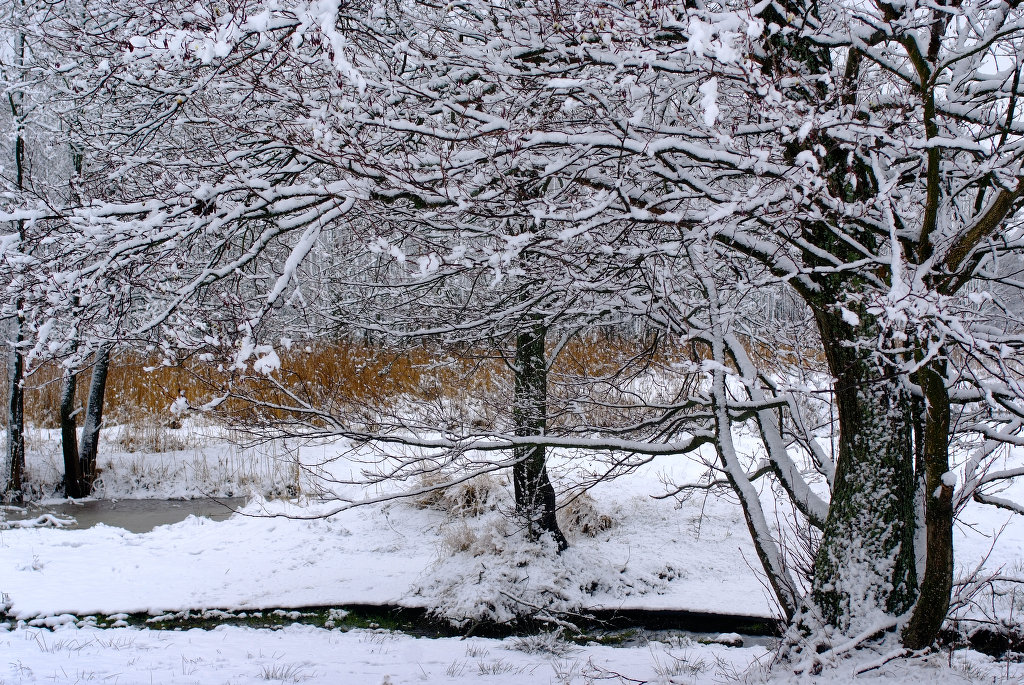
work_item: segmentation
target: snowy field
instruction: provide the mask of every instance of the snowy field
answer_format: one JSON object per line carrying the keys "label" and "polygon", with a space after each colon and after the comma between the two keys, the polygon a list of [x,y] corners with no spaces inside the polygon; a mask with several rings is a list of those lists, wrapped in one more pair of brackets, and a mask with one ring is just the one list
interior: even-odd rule
{"label": "snowy field", "polygon": [[[7,594],[9,620],[0,635],[0,682],[235,683],[284,682],[347,683],[483,682],[500,683],[714,683],[761,679],[772,654],[765,646],[730,647],[673,635],[641,635],[622,646],[574,645],[554,638],[428,639],[380,630],[331,630],[300,624],[273,630],[223,626],[213,630],[158,631],[131,627],[100,629],[83,617],[142,612],[156,616],[186,610],[260,611],[264,609],[355,604],[394,604],[504,620],[521,607],[542,604],[558,611],[581,612],[590,609],[674,609],[767,617],[775,615],[737,504],[700,496],[681,504],[651,497],[665,491],[664,481],[693,478],[700,467],[688,459],[651,463],[613,482],[598,484],[574,511],[577,518],[563,523],[572,546],[562,555],[528,545],[508,521],[509,496],[503,479],[492,476],[463,498],[403,500],[351,509],[323,518],[335,505],[306,496],[317,488],[302,465],[321,464],[340,453],[346,456],[317,473],[336,475],[357,467],[362,454],[342,442],[302,447],[271,445],[244,451],[209,436],[182,450],[157,454],[119,453],[111,441],[102,461],[105,497],[230,496],[243,487],[262,494],[221,523],[194,517],[138,535],[103,524],[82,531],[45,527],[0,529],[0,592]],[[957,531],[958,566],[965,572],[988,554],[987,569],[1018,567],[1024,558],[1024,525],[996,509],[968,508]],[[963,650],[908,662],[895,661],[859,677],[890,682],[1017,682],[1024,669]],[[31,458],[39,474],[52,467],[53,447],[41,433]],[[580,476],[564,461],[554,474],[564,482]],[[292,488],[301,496],[290,500],[267,498]],[[839,669],[829,677],[843,683],[852,673]]]}

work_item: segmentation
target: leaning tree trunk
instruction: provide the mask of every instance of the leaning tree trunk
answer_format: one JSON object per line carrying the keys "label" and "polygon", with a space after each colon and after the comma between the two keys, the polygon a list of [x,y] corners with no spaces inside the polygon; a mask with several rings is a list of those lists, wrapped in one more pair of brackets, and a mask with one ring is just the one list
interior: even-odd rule
{"label": "leaning tree trunk", "polygon": [[87,497],[89,489],[83,478],[77,438],[77,426],[75,404],[75,397],[77,386],[77,371],[69,368],[64,371],[61,388],[60,407],[60,419],[61,439],[65,473],[64,480],[65,496],[73,498]]}
{"label": "leaning tree trunk", "polygon": [[110,350],[109,346],[103,346],[97,351],[92,373],[88,397],[79,458],[82,478],[87,495],[90,491],[97,475],[96,470],[99,431],[102,423],[102,415],[106,383],[109,367]]}
{"label": "leaning tree trunk", "polygon": [[[547,372],[545,348],[546,329],[540,323],[517,335],[514,368],[514,403],[512,412],[516,435],[520,437],[543,436],[546,430],[547,398]],[[513,479],[517,512],[526,522],[531,536],[550,533],[561,551],[567,547],[567,542],[557,523],[555,493],[546,469],[545,448],[541,446],[524,446],[514,449]]]}
{"label": "leaning tree trunk", "polygon": [[[852,326],[834,313],[834,304],[815,307],[819,330],[834,383],[834,390],[839,422],[839,451],[829,513],[814,565],[812,597],[824,620],[846,634],[861,633],[905,613],[913,604],[918,591],[914,549],[915,521],[911,398],[897,375],[870,348],[880,336],[876,320],[864,310],[857,312],[861,323]],[[857,341],[869,341],[868,349],[858,348]]]}
{"label": "leaning tree trunk", "polygon": [[21,348],[23,341],[23,323],[20,316],[16,318],[13,345],[9,358],[8,369],[7,456],[9,470],[3,495],[19,502],[23,500],[23,485],[25,465],[24,420],[24,359]]}

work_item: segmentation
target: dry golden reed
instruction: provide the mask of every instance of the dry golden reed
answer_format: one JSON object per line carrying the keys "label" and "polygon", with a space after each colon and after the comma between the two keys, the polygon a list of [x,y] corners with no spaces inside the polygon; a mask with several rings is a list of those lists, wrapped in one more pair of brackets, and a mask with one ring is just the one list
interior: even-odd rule
{"label": "dry golden reed", "polygon": [[[201,406],[230,390],[232,398],[217,409],[234,422],[260,424],[287,416],[288,412],[272,408],[301,402],[329,414],[339,415],[365,408],[381,409],[394,408],[400,400],[409,399],[427,402],[446,400],[458,403],[469,397],[506,396],[511,386],[511,350],[489,349],[444,349],[434,346],[389,347],[360,341],[340,340],[280,352],[281,368],[267,378],[250,370],[229,369],[228,352],[219,363],[190,358],[171,366],[127,352],[117,353],[110,364],[103,421],[109,425],[166,417],[166,423],[175,421],[169,407],[182,395],[192,407]],[[700,354],[689,347],[672,347],[655,340],[645,344],[633,338],[599,333],[574,338],[562,347],[550,373],[552,391],[560,384],[571,386],[585,379],[602,378],[612,380],[650,366],[666,368],[672,361]],[[57,428],[62,369],[50,361],[36,368],[26,381],[26,421],[40,428]],[[76,407],[85,405],[91,371],[88,367],[78,373]]]}

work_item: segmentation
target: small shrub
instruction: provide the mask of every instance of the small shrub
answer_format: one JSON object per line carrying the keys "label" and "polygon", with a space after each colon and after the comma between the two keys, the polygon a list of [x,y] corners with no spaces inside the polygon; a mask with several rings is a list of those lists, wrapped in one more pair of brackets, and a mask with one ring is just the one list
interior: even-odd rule
{"label": "small shrub", "polygon": [[458,522],[444,527],[441,532],[440,553],[444,556],[465,552],[472,548],[477,540],[476,533],[463,521]]}
{"label": "small shrub", "polygon": [[653,654],[653,669],[662,681],[677,682],[676,678],[693,678],[709,670],[709,664],[702,658],[692,659],[685,653],[677,655],[666,651],[664,660]]}

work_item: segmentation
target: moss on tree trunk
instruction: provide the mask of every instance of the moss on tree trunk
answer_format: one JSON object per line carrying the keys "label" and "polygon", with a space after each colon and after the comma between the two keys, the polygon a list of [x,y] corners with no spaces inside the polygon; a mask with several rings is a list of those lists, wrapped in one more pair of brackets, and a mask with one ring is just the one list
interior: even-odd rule
{"label": "moss on tree trunk", "polygon": [[861,322],[855,326],[821,306],[815,311],[833,381],[839,424],[839,450],[829,514],[814,565],[812,597],[826,622],[847,633],[860,632],[884,616],[902,615],[913,605],[918,592],[914,548],[915,521],[912,422],[910,396],[897,374],[880,359],[872,343],[880,337],[877,323],[866,311],[857,312]]}

